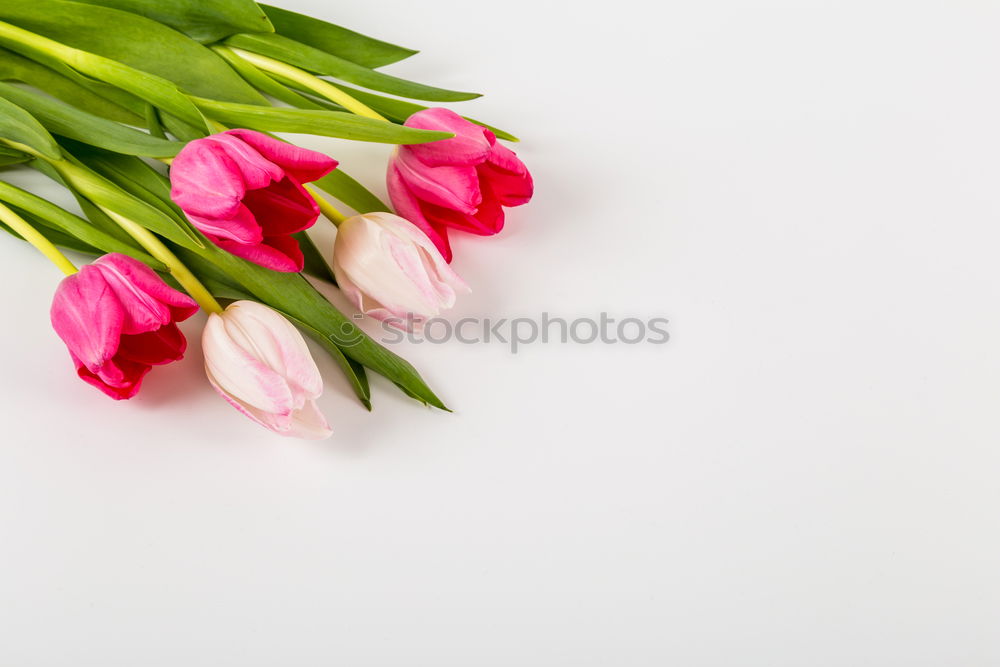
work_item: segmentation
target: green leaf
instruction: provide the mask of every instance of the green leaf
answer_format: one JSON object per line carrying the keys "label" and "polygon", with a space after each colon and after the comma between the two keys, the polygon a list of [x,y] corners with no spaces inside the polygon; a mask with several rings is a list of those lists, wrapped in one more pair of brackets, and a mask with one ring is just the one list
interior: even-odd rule
{"label": "green leaf", "polygon": [[326,75],[370,89],[409,98],[441,102],[451,102],[475,99],[481,94],[455,91],[428,86],[388,75],[357,64],[313,47],[276,34],[258,35],[242,34],[233,36],[226,40],[227,45],[264,55],[318,74]]}
{"label": "green leaf", "polygon": [[297,93],[273,79],[273,78],[227,48],[222,46],[216,46],[212,49],[228,62],[247,82],[263,93],[287,104],[301,108],[323,109],[324,107]]}
{"label": "green leaf", "polygon": [[[71,236],[43,226],[36,218],[25,212],[12,206],[11,210],[34,227],[38,233],[58,247],[92,255],[100,255],[101,252]],[[0,229],[23,241],[23,237],[4,223],[0,221]]]}
{"label": "green leaf", "polygon": [[142,121],[139,116],[69,77],[41,64],[6,49],[0,48],[0,80],[20,82],[29,85],[80,109],[110,120],[137,126]]}
{"label": "green leaf", "polygon": [[391,44],[315,18],[268,5],[261,5],[279,34],[333,55],[348,60],[365,67],[374,68],[400,61],[417,53],[417,51]]}
{"label": "green leaf", "polygon": [[[63,0],[3,0],[0,4],[0,19],[71,47],[102,56],[173,82],[185,92],[233,102],[266,104],[265,100],[249,86],[211,50],[183,34],[144,16],[112,8]],[[140,5],[168,12],[169,5],[178,0],[141,0]],[[205,6],[212,4],[201,0],[190,0],[190,5]]]}
{"label": "green leaf", "polygon": [[390,208],[361,184],[339,168],[338,168],[312,184],[336,198],[359,213],[365,213],[381,211],[391,212]]}
{"label": "green leaf", "polygon": [[[55,230],[75,239],[83,246],[105,252],[115,252],[129,255],[146,263],[155,269],[165,268],[162,264],[134,245],[122,241],[102,231],[87,221],[29,192],[0,180],[0,200],[32,216],[32,220],[51,230]],[[64,247],[72,247],[63,242],[58,244]]]}
{"label": "green leaf", "polygon": [[308,324],[286,313],[281,313],[294,324],[321,345],[334,359],[340,366],[353,390],[361,403],[370,411],[372,410],[370,387],[364,366],[348,357],[326,336],[321,332]]}
{"label": "green leaf", "polygon": [[[67,66],[80,73],[131,92],[137,96],[196,125],[204,122],[197,109],[188,98],[171,82],[155,75],[133,68],[118,61],[68,46],[8,23],[0,22],[0,44],[21,54],[46,63],[56,62]],[[1,14],[7,5],[0,5]]]}
{"label": "green leaf", "polygon": [[274,32],[274,27],[259,6],[251,0],[75,0],[79,2],[109,7],[141,15],[169,26],[202,43],[212,43],[237,33]]}
{"label": "green leaf", "polygon": [[204,246],[201,235],[186,221],[181,222],[159,208],[130,192],[125,190],[117,184],[87,167],[74,158],[52,164],[64,181],[73,189],[78,191],[87,199],[99,207],[118,214],[179,245],[194,249]]}
{"label": "green leaf", "polygon": [[[412,115],[430,107],[416,103],[384,96],[354,88],[338,83],[333,85],[381,114],[394,122],[403,123]],[[340,109],[342,108],[324,99],[317,99],[314,92],[304,88],[295,82],[273,74],[275,79],[287,86],[304,92],[311,103],[321,105],[326,108]],[[491,130],[498,138],[514,142],[520,141],[517,137],[501,129],[467,116],[463,116],[466,120]]]}
{"label": "green leaf", "polygon": [[167,139],[166,135],[160,120],[158,111],[155,106],[147,103],[145,106],[145,117],[146,126],[152,136],[162,139]]}
{"label": "green leaf", "polygon": [[31,155],[2,145],[0,145],[0,167],[23,163],[34,159]]}
{"label": "green leaf", "polygon": [[308,234],[304,230],[292,235],[298,242],[304,256],[304,268],[303,272],[314,277],[336,284],[336,280],[330,266],[322,253]]}
{"label": "green leaf", "polygon": [[206,127],[197,128],[169,114],[161,113],[160,120],[165,130],[182,142],[186,142],[201,138],[208,136],[209,132]]}
{"label": "green leaf", "polygon": [[32,151],[48,158],[57,160],[61,158],[61,152],[53,137],[33,116],[24,109],[4,98],[0,98],[0,139],[9,141],[27,147]]}
{"label": "green leaf", "polygon": [[176,224],[190,231],[191,235],[197,235],[182,210],[171,201],[169,180],[139,158],[114,153],[71,142],[63,142],[64,147],[85,165],[130,193],[173,219]]}
{"label": "green leaf", "polygon": [[119,153],[157,157],[172,157],[178,153],[183,144],[167,141],[85,112],[54,99],[0,82],[0,96],[30,112],[50,132]]}
{"label": "green leaf", "polygon": [[353,140],[397,144],[418,144],[449,138],[455,135],[445,132],[430,131],[404,127],[385,121],[367,118],[348,113],[320,110],[278,108],[236,104],[194,97],[194,103],[209,117],[226,125],[242,127],[262,131],[316,134]]}

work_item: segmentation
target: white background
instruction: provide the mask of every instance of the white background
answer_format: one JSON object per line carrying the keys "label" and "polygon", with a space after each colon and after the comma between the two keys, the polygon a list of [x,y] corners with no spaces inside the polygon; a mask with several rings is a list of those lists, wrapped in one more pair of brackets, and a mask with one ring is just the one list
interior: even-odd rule
{"label": "white background", "polygon": [[[336,427],[334,439],[319,443],[285,440],[258,429],[216,398],[200,371],[199,318],[184,326],[193,344],[184,362],[152,372],[140,397],[117,405],[73,377],[67,354],[47,324],[48,303],[60,275],[26,247],[7,238],[0,247],[4,434],[0,455],[0,658],[4,665],[600,666],[983,666],[1000,664],[998,344],[1000,129],[998,4],[984,1],[590,2],[407,0],[337,2],[290,0],[285,4],[424,51],[387,72],[488,94],[461,109],[523,136],[517,149],[536,176],[537,196],[496,239],[457,238],[455,267],[475,289],[453,316],[668,317],[668,345],[533,345],[512,356],[503,345],[399,345],[456,412],[424,410],[377,380],[371,416],[353,400],[331,361],[320,358],[329,379],[322,406]],[[308,138],[380,192],[388,148]]]}

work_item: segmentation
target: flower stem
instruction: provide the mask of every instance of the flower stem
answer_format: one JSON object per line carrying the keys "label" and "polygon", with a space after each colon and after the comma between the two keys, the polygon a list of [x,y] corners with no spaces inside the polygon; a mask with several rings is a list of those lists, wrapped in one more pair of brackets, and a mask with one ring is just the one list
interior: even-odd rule
{"label": "flower stem", "polygon": [[338,227],[347,217],[336,208],[311,185],[304,185],[307,190],[317,203],[323,215]]}
{"label": "flower stem", "polygon": [[59,249],[26,221],[5,205],[0,202],[0,220],[21,236],[26,241],[33,246],[60,269],[66,275],[71,275],[77,272],[77,268],[66,258]]}
{"label": "flower stem", "polygon": [[272,58],[233,47],[212,47],[217,49],[227,48],[233,53],[265,72],[276,74],[300,84],[357,115],[378,120],[387,120],[377,112],[332,84],[306,71]]}
{"label": "flower stem", "polygon": [[207,289],[161,240],[148,230],[132,220],[121,215],[111,210],[101,207],[104,212],[110,217],[152,255],[156,259],[166,265],[171,274],[196,302],[208,313],[223,313],[223,308]]}

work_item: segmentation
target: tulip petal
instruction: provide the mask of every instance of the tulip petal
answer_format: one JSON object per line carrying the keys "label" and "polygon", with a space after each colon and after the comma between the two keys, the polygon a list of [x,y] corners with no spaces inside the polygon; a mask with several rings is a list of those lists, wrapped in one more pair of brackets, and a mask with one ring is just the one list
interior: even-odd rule
{"label": "tulip petal", "polygon": [[78,364],[90,369],[99,369],[116,355],[125,316],[122,306],[99,269],[89,265],[81,268],[79,272],[64,279],[59,285],[53,298],[50,314],[51,323],[57,334],[63,341]]}
{"label": "tulip petal", "polygon": [[504,226],[505,215],[499,202],[493,195],[488,185],[483,183],[484,200],[475,214],[471,215],[425,202],[421,202],[421,209],[426,218],[433,221],[438,225],[457,229],[470,233],[482,236],[496,235]]}
{"label": "tulip petal", "polygon": [[199,310],[196,302],[188,296],[170,287],[145,264],[124,255],[113,253],[97,259],[91,266],[101,271],[107,284],[114,292],[123,309],[124,316],[122,332],[130,335],[152,331],[173,321],[183,321]]}
{"label": "tulip petal", "polygon": [[261,133],[244,129],[233,129],[224,134],[236,137],[250,145],[263,156],[283,168],[287,174],[300,183],[315,181],[329,173],[338,166],[338,162],[325,154],[296,146],[270,137]]}
{"label": "tulip petal", "polygon": [[96,372],[78,364],[77,373],[80,378],[98,389],[115,400],[127,400],[136,395],[140,389],[142,381],[147,373],[151,370],[151,366],[127,360],[120,360],[116,361],[109,361]]}
{"label": "tulip petal", "polygon": [[214,241],[225,240],[246,245],[251,245],[260,243],[263,237],[263,231],[251,211],[240,202],[229,217],[223,218],[215,218],[198,215],[190,212],[186,212],[188,218],[197,229]]}
{"label": "tulip petal", "polygon": [[401,147],[393,160],[401,178],[408,188],[418,199],[447,208],[452,208],[467,214],[474,214],[482,199],[478,174],[474,166],[459,166],[445,165],[431,167],[415,158],[407,147]]}
{"label": "tulip petal", "polygon": [[302,270],[304,266],[304,259],[296,240],[290,237],[270,237],[262,240],[262,243],[255,245],[240,244],[224,240],[215,240],[219,247],[236,256],[278,272],[294,273]]}
{"label": "tulip petal", "polygon": [[[278,181],[285,177],[285,172],[280,165],[268,159],[252,146],[238,137],[228,132],[207,136],[204,141],[210,144],[222,147],[231,169],[240,174],[245,190],[252,190],[267,187],[270,183]],[[213,174],[204,174],[209,178]]]}
{"label": "tulip petal", "polygon": [[255,356],[255,347],[251,340],[249,349],[243,347],[231,334],[228,318],[212,313],[203,332],[203,346],[207,373],[214,386],[225,395],[238,398],[241,403],[268,413],[290,415],[293,408],[293,398],[288,385],[282,376]]}
{"label": "tulip petal", "polygon": [[390,198],[399,216],[411,222],[430,239],[448,262],[453,258],[446,226],[437,224],[426,217],[418,200],[408,189],[395,166],[391,162],[387,174],[387,187]]}
{"label": "tulip petal", "polygon": [[418,159],[429,166],[456,165],[470,166],[479,164],[486,160],[490,151],[491,145],[484,128],[468,121],[452,111],[442,108],[430,108],[411,115],[404,124],[408,127],[455,133],[455,137],[425,144],[413,145],[407,147]]}
{"label": "tulip petal", "polygon": [[325,417],[319,409],[315,400],[307,400],[302,408],[293,412],[290,430],[286,435],[303,439],[319,440],[327,438],[332,434],[332,430]]}
{"label": "tulip petal", "polygon": [[134,335],[122,335],[116,359],[122,359],[148,365],[161,365],[182,359],[186,348],[186,340],[175,323],[171,323],[156,330]]}
{"label": "tulip petal", "polygon": [[241,171],[228,155],[225,146],[204,139],[189,142],[174,159],[170,167],[171,199],[190,216],[194,215],[209,218],[226,219],[234,215],[247,189]]}
{"label": "tulip petal", "polygon": [[244,349],[252,349],[255,357],[285,379],[295,399],[295,407],[300,407],[304,400],[318,397],[322,392],[323,385],[321,375],[301,334],[285,317],[272,309],[259,303],[250,301],[239,301],[227,307],[225,319],[227,332],[234,341]]}
{"label": "tulip petal", "polygon": [[499,202],[504,206],[518,206],[526,203],[532,198],[534,187],[532,177],[523,163],[514,152],[496,143],[491,152],[489,160],[478,168],[480,179],[488,181]]}
{"label": "tulip petal", "polygon": [[291,234],[308,228],[316,222],[320,213],[319,206],[303,187],[289,178],[285,178],[266,188],[247,192],[243,200],[244,205],[250,210],[262,230],[264,236],[273,236],[281,234]]}

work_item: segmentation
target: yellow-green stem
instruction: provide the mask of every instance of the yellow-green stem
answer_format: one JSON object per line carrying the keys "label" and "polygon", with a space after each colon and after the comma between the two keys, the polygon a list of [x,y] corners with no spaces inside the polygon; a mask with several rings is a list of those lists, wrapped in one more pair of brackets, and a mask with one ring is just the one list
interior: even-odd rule
{"label": "yellow-green stem", "polygon": [[212,47],[218,49],[227,48],[233,53],[265,72],[276,74],[300,84],[357,115],[383,121],[387,120],[377,112],[334,85],[306,71],[277,60],[255,53],[232,47]]}
{"label": "yellow-green stem", "polygon": [[208,313],[222,313],[223,309],[213,296],[185,265],[152,233],[137,223],[113,211],[101,208],[105,212],[155,258],[166,265],[171,274],[196,302]]}
{"label": "yellow-green stem", "polygon": [[317,203],[323,215],[332,222],[335,226],[339,226],[347,217],[335,207],[324,197],[320,194],[314,186],[306,185],[305,187]]}
{"label": "yellow-green stem", "polygon": [[26,221],[5,205],[0,202],[0,219],[9,227],[56,265],[66,275],[71,275],[77,272],[77,268],[66,258],[59,249]]}

